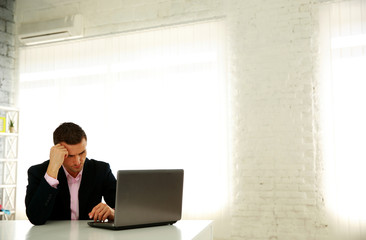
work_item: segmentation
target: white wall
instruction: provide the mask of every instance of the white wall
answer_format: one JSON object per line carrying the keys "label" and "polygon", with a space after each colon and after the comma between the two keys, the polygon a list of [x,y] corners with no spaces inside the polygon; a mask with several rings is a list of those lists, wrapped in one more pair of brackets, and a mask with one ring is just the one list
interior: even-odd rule
{"label": "white wall", "polygon": [[[283,240],[304,239],[327,239],[327,223],[324,219],[323,204],[321,190],[321,163],[317,154],[316,115],[314,108],[315,75],[316,39],[317,22],[316,11],[316,0],[126,0],[17,0],[16,23],[44,20],[79,13],[84,16],[86,36],[110,33],[224,16],[228,26],[227,41],[230,50],[228,82],[230,89],[231,152],[232,182],[231,228],[226,239],[279,239]],[[22,199],[18,200],[18,204],[24,204]]]}
{"label": "white wall", "polygon": [[232,222],[232,239],[324,239],[326,235],[321,190],[321,171],[317,154],[316,127],[316,117],[313,104],[313,94],[316,88],[315,76],[316,38],[316,6],[310,1],[302,0],[298,1],[239,1],[233,1],[228,11],[231,29],[230,33],[233,52],[231,58],[233,62],[231,73],[232,94],[233,152],[234,172]]}
{"label": "white wall", "polygon": [[12,106],[16,103],[14,74],[15,62],[15,45],[14,36],[15,32],[14,13],[14,0],[9,0],[5,1],[1,1],[0,4],[0,106]]}

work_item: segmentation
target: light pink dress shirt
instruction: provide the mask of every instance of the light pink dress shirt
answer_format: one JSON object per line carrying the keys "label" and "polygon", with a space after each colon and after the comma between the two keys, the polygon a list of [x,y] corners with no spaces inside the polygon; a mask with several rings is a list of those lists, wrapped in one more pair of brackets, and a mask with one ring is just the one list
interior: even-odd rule
{"label": "light pink dress shirt", "polygon": [[[79,218],[79,208],[78,195],[78,191],[80,186],[82,175],[82,171],[75,177],[77,178],[72,177],[67,171],[63,166],[63,168],[67,178],[69,190],[70,192],[70,204],[71,216],[71,220],[78,220]],[[51,177],[46,173],[45,176],[46,181],[52,186],[52,187],[57,188],[59,181],[58,180]]]}

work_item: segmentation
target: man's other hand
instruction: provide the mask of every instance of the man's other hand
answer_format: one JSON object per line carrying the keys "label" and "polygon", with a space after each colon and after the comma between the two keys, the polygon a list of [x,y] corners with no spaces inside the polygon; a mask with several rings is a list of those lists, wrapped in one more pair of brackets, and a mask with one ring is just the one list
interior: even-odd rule
{"label": "man's other hand", "polygon": [[94,222],[99,221],[104,222],[107,218],[109,221],[113,221],[114,219],[114,209],[110,208],[107,204],[103,203],[100,203],[96,206],[95,206],[89,214],[89,218],[94,220]]}

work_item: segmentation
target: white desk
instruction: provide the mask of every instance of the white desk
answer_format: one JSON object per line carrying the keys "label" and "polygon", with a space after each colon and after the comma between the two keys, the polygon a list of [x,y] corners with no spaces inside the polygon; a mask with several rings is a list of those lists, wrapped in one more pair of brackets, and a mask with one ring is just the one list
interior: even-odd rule
{"label": "white desk", "polygon": [[93,228],[87,225],[87,221],[48,221],[45,225],[37,226],[32,225],[28,220],[12,220],[8,221],[0,221],[0,240],[21,240],[25,239],[30,240],[41,240],[45,239],[50,240],[68,240],[66,239],[73,240],[112,240],[116,239],[131,240],[212,240],[212,221],[204,220],[183,220],[179,221],[173,225],[161,226],[117,231],[95,228]]}

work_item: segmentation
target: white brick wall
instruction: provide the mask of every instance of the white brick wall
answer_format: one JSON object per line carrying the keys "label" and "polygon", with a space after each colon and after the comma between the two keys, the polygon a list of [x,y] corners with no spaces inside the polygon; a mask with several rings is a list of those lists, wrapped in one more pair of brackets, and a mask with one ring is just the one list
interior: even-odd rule
{"label": "white brick wall", "polygon": [[14,77],[15,59],[14,36],[14,0],[1,0],[0,3],[0,105],[11,105],[15,103]]}
{"label": "white brick wall", "polygon": [[315,2],[310,0],[294,1],[233,1],[228,10],[229,14],[232,51],[231,57],[235,68],[232,69],[233,87],[235,94],[232,100],[233,111],[232,122],[234,126],[234,162],[236,167],[234,172],[235,184],[233,190],[232,239],[326,239],[327,232],[321,197],[318,165],[316,155],[316,147],[314,127],[313,95],[315,56],[316,7]]}
{"label": "white brick wall", "polygon": [[50,1],[46,4],[40,0],[17,0],[17,22],[35,21],[58,17],[81,12],[85,19],[85,35],[102,34],[203,19],[226,16],[228,31],[229,59],[231,63],[229,69],[230,101],[232,132],[232,184],[231,227],[228,239],[272,239],[290,240],[299,239],[327,239],[327,230],[322,200],[320,163],[317,154],[315,133],[316,113],[313,109],[313,89],[317,86],[314,80],[316,49],[316,0],[124,0],[66,0]]}

